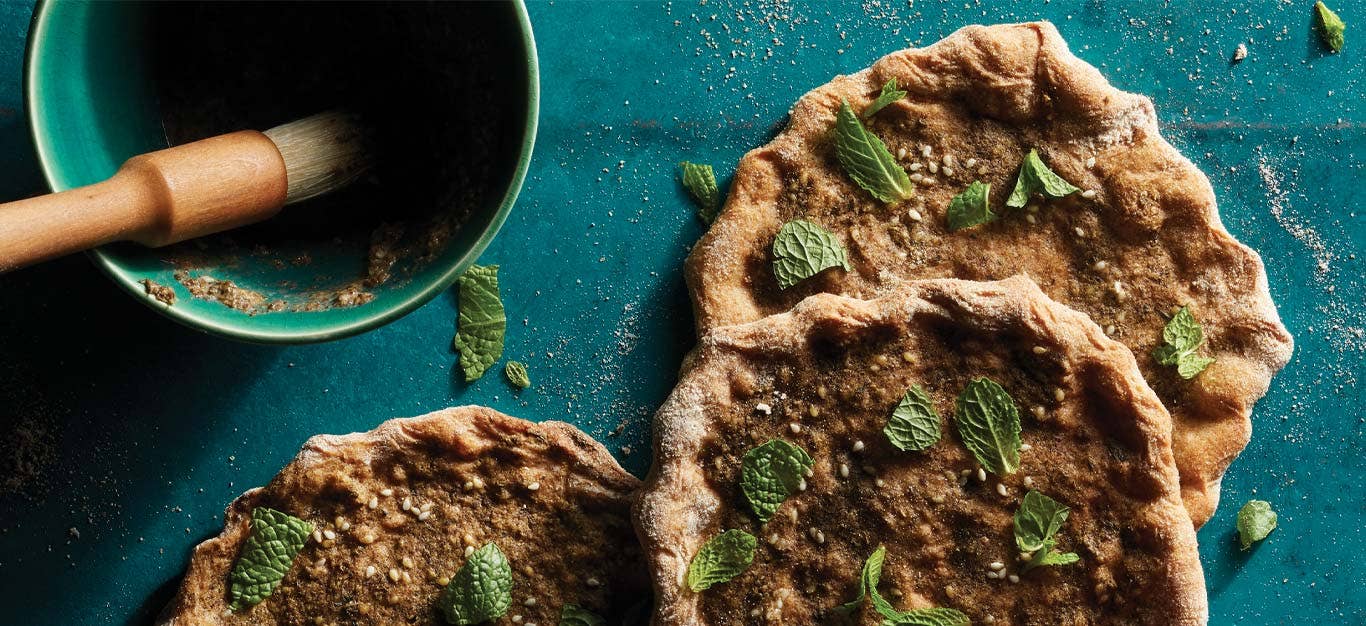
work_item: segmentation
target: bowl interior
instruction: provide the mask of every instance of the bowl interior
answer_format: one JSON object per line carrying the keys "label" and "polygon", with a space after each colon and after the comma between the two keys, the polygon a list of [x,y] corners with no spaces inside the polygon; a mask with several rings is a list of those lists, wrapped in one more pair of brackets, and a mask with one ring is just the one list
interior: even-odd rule
{"label": "bowl interior", "polygon": [[[375,134],[380,165],[369,179],[337,194],[286,208],[276,219],[240,230],[158,249],[118,243],[92,252],[95,261],[123,288],[172,318],[199,329],[249,341],[294,343],[328,340],[364,331],[403,315],[449,287],[497,233],[521,186],[534,140],[538,96],[534,43],[521,2],[352,4],[102,3],[48,0],[35,9],[26,75],[29,116],[44,173],[56,191],[104,180],[129,156],[237,128],[266,128],[334,106],[358,110]],[[302,52],[277,59],[282,50],[267,43],[289,39]],[[160,301],[144,281],[176,295],[171,306]],[[245,30],[259,39],[242,41]]]}

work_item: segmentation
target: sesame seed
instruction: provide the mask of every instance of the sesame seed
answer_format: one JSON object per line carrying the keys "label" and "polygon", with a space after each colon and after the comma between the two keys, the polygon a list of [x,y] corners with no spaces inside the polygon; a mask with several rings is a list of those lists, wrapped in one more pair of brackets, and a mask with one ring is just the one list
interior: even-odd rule
{"label": "sesame seed", "polygon": [[1115,333],[1116,327],[1112,324],[1108,324],[1104,329],[1105,335],[1111,335]]}
{"label": "sesame seed", "polygon": [[796,523],[798,519],[798,510],[794,507],[788,507],[788,515],[791,522]]}
{"label": "sesame seed", "polygon": [[390,568],[388,572],[388,577],[394,582],[398,582],[400,578],[400,574],[396,568]]}
{"label": "sesame seed", "polygon": [[439,586],[444,587],[448,586],[450,581],[449,577],[443,576],[437,578],[436,582]]}
{"label": "sesame seed", "polygon": [[333,522],[335,526],[340,526],[344,523],[344,518],[339,515],[335,517],[334,518]]}
{"label": "sesame seed", "polygon": [[923,181],[924,179],[923,175],[917,172],[916,172],[909,175],[909,180],[918,183]]}
{"label": "sesame seed", "polygon": [[1045,408],[1041,405],[1035,405],[1032,409],[1032,411],[1037,418],[1043,419],[1045,414]]}
{"label": "sesame seed", "polygon": [[388,497],[393,495],[393,490],[390,488],[385,488],[380,491],[381,496]]}
{"label": "sesame seed", "polygon": [[537,601],[535,597],[529,597],[523,602],[524,606],[531,607],[536,605]]}
{"label": "sesame seed", "polygon": [[913,362],[915,357],[913,353],[909,351],[905,351],[902,355],[903,360],[908,363]]}
{"label": "sesame seed", "polygon": [[976,166],[977,162],[977,158],[970,158],[965,162],[965,166],[970,169]]}
{"label": "sesame seed", "polygon": [[772,533],[767,539],[768,543],[772,545],[776,545],[779,541],[779,535],[776,533]]}
{"label": "sesame seed", "polygon": [[1002,570],[1005,566],[1001,561],[995,561],[989,564],[990,569],[994,571],[998,571]]}
{"label": "sesame seed", "polygon": [[1096,164],[1096,159],[1094,156],[1088,158],[1085,163],[1086,168],[1093,168]]}
{"label": "sesame seed", "polygon": [[952,167],[945,166],[942,170],[942,174],[946,177],[951,177],[954,175],[954,171]]}
{"label": "sesame seed", "polygon": [[885,486],[885,482],[882,478],[879,478],[875,479],[875,485],[878,487],[883,487]]}
{"label": "sesame seed", "polygon": [[466,481],[463,486],[464,489],[468,491],[473,489],[474,485],[473,481]]}
{"label": "sesame seed", "polygon": [[464,552],[464,556],[467,558],[471,556],[475,552],[475,548],[472,546],[466,546]]}
{"label": "sesame seed", "polygon": [[336,533],[329,529],[323,531],[323,537],[329,540],[334,540],[336,537]]}
{"label": "sesame seed", "polygon": [[861,440],[856,440],[852,447],[853,451],[857,452],[862,451],[865,447],[865,443]]}
{"label": "sesame seed", "polygon": [[1085,237],[1085,232],[1082,228],[1078,227],[1075,227],[1074,230],[1075,234],[1079,237]]}
{"label": "sesame seed", "polygon": [[935,184],[935,180],[929,177],[923,177],[919,182],[924,185],[929,186]]}
{"label": "sesame seed", "polygon": [[985,472],[984,468],[979,467],[976,471],[977,478],[980,482],[984,482],[986,480],[987,476],[986,472]]}
{"label": "sesame seed", "polygon": [[921,146],[921,153],[922,157],[926,157],[927,158],[931,156],[932,152],[932,147],[926,144]]}
{"label": "sesame seed", "polygon": [[420,521],[425,521],[432,516],[432,511],[422,511],[417,516]]}
{"label": "sesame seed", "polygon": [[1097,193],[1094,189],[1087,189],[1082,192],[1081,196],[1086,199],[1093,199],[1096,197]]}
{"label": "sesame seed", "polygon": [[897,152],[897,158],[903,160],[906,158],[907,152],[906,147],[900,147]]}
{"label": "sesame seed", "polygon": [[808,412],[810,416],[814,418],[819,416],[821,412],[821,408],[815,405],[811,405]]}
{"label": "sesame seed", "polygon": [[1009,574],[1008,577],[1009,582],[1014,583],[1018,583],[1020,580],[1019,576],[1015,574]]}
{"label": "sesame seed", "polygon": [[927,166],[928,171],[931,173],[938,173],[939,169],[938,165],[934,162],[930,162]]}
{"label": "sesame seed", "polygon": [[1065,398],[1065,393],[1063,389],[1059,388],[1054,388],[1053,394],[1054,400],[1058,402],[1062,402]]}
{"label": "sesame seed", "polygon": [[800,480],[798,487],[799,491],[804,491],[806,490],[808,485],[807,484],[806,480],[804,478]]}
{"label": "sesame seed", "polygon": [[793,422],[795,423],[789,423],[789,427],[792,433],[796,434],[801,432],[801,424]]}
{"label": "sesame seed", "polygon": [[312,535],[313,541],[320,544],[323,540],[323,535],[321,530],[315,530]]}
{"label": "sesame seed", "polygon": [[541,486],[539,482],[532,482],[525,486],[530,491],[535,491],[539,490]]}
{"label": "sesame seed", "polygon": [[376,573],[377,569],[374,565],[371,565],[366,567],[365,571],[365,575],[367,578],[372,576]]}
{"label": "sesame seed", "polygon": [[1108,267],[1108,263],[1106,261],[1102,260],[1093,264],[1092,269],[1095,271],[1104,271]]}
{"label": "sesame seed", "polygon": [[405,497],[402,502],[401,508],[405,511],[409,511],[412,507],[411,498]]}
{"label": "sesame seed", "polygon": [[1026,221],[1030,224],[1037,224],[1037,218],[1032,214],[1026,214],[1025,217]]}
{"label": "sesame seed", "polygon": [[586,585],[590,587],[597,587],[601,585],[600,581],[594,577],[590,577],[585,580]]}
{"label": "sesame seed", "polygon": [[771,415],[772,411],[772,407],[767,403],[760,403],[755,405],[755,410],[763,413],[767,415]]}
{"label": "sesame seed", "polygon": [[955,162],[955,158],[950,154],[946,154],[942,156],[942,161],[945,166],[953,166]]}
{"label": "sesame seed", "polygon": [[990,579],[994,579],[998,578],[998,575],[996,571],[989,571],[986,573],[986,577]]}
{"label": "sesame seed", "polygon": [[923,165],[919,163],[912,163],[909,167],[910,172],[915,172],[922,169]]}
{"label": "sesame seed", "polygon": [[476,542],[472,534],[466,533],[462,538],[463,543],[468,545],[472,545]]}
{"label": "sesame seed", "polygon": [[351,524],[348,520],[343,520],[339,525],[339,529],[343,531],[347,531],[351,529]]}
{"label": "sesame seed", "polygon": [[908,217],[913,221],[918,222],[922,220],[923,218],[922,214],[916,209],[910,209],[908,212]]}
{"label": "sesame seed", "polygon": [[846,479],[849,475],[849,468],[847,464],[841,464],[838,470],[839,476]]}
{"label": "sesame seed", "polygon": [[514,615],[512,618],[513,623],[517,623],[518,624],[522,623],[523,619],[524,619],[522,615],[518,614],[519,615]]}
{"label": "sesame seed", "polygon": [[817,396],[822,399],[826,398],[828,394],[828,389],[823,385],[817,386]]}
{"label": "sesame seed", "polygon": [[1022,443],[1021,446],[1021,450],[1024,451],[1028,451],[1032,449],[1032,445],[1027,443]]}
{"label": "sesame seed", "polygon": [[1026,476],[1023,478],[1023,482],[1027,488],[1028,487],[1032,488],[1034,484],[1034,479],[1030,476]]}
{"label": "sesame seed", "polygon": [[1004,484],[998,483],[996,487],[997,493],[1002,496],[1007,496],[1010,494]]}
{"label": "sesame seed", "polygon": [[945,502],[945,496],[941,494],[937,494],[931,497],[932,502],[937,504],[941,504]]}
{"label": "sesame seed", "polygon": [[374,533],[368,533],[361,536],[360,540],[362,544],[368,545],[375,542],[377,538]]}
{"label": "sesame seed", "polygon": [[368,508],[372,509],[376,509],[378,505],[378,497],[372,497],[367,504]]}
{"label": "sesame seed", "polygon": [[406,568],[412,568],[414,565],[414,563],[410,557],[405,556],[400,563]]}
{"label": "sesame seed", "polygon": [[1044,354],[1048,351],[1046,347],[1039,345],[1037,345],[1032,348],[1033,353],[1039,355]]}
{"label": "sesame seed", "polygon": [[433,502],[428,502],[423,504],[419,509],[424,512],[429,511],[433,508],[434,504]]}

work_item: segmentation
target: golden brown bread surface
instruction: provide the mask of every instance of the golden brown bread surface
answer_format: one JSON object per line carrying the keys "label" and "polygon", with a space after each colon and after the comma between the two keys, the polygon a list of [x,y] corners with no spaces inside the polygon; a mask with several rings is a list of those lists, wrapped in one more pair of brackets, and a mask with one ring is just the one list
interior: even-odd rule
{"label": "golden brown bread surface", "polygon": [[[1205,592],[1193,528],[1182,504],[1171,448],[1170,416],[1141,376],[1131,353],[1083,315],[1048,299],[1031,281],[1018,277],[995,283],[937,280],[906,282],[871,302],[826,294],[811,296],[790,312],[706,333],[655,421],[655,463],[636,504],[635,521],[655,580],[657,625],[811,624],[837,621],[830,609],[856,597],[861,564],[880,544],[887,547],[882,593],[898,608],[951,607],[967,612],[973,623],[1197,625],[1207,621]],[[955,397],[971,379],[986,376],[1001,384],[1021,408],[1024,450],[1019,471],[978,481],[976,461],[961,443],[952,416]],[[767,524],[760,524],[749,511],[738,485],[743,452],[774,438],[802,446],[815,461],[806,489],[791,495]],[[1012,516],[1030,487],[1072,508],[1057,547],[1080,555],[1080,564],[1023,571],[1013,539]],[[700,545],[724,529],[741,528],[760,538],[753,565],[739,577],[698,594],[683,586],[685,571]],[[943,418],[941,441],[921,453],[893,449],[881,431],[908,386],[923,385]],[[1005,565],[1002,579],[985,576],[997,560]],[[876,623],[868,607],[856,623]]]}
{"label": "golden brown bread surface", "polygon": [[[869,298],[907,279],[947,277],[991,281],[1026,272],[1052,298],[1084,312],[1134,352],[1145,376],[1176,420],[1175,452],[1187,508],[1198,527],[1214,513],[1222,473],[1250,439],[1250,409],[1291,354],[1292,343],[1270,299],[1260,258],[1223,229],[1208,179],[1160,136],[1149,99],[1115,89],[1092,67],[1074,57],[1051,24],[1035,23],[964,28],[932,46],[892,53],[860,73],[839,77],[805,95],[794,107],[787,129],[769,144],[750,152],[739,164],[725,209],[689,257],[686,271],[700,332],[785,311],[810,294],[825,292]],[[914,199],[893,205],[882,205],[848,179],[836,159],[830,131],[842,97],[860,112],[893,76],[909,95],[880,111],[866,124],[921,179]],[[770,247],[782,223],[804,216],[831,230],[848,247],[852,271],[829,270],[783,291],[773,277]],[[1195,380],[1185,381],[1150,356],[1173,309],[1189,303],[1207,333],[1203,353],[1217,360]],[[1023,156],[1036,147],[1047,164],[1067,181],[1095,193],[1033,203],[1029,210],[1004,208]],[[947,233],[944,213],[949,201],[975,179],[991,184],[990,206],[1002,219],[979,227]]]}
{"label": "golden brown bread surface", "polygon": [[[223,534],[196,547],[180,590],[160,620],[176,626],[234,624],[446,624],[436,605],[445,581],[464,564],[466,547],[494,541],[508,557],[513,569],[512,615],[521,615],[523,623],[557,624],[563,604],[574,603],[603,615],[619,615],[644,596],[648,584],[629,516],[630,496],[640,482],[620,468],[604,448],[576,428],[556,421],[536,424],[470,405],[417,417],[387,421],[369,433],[315,436],[267,486],[246,492],[227,508]],[[227,611],[227,576],[248,534],[251,509],[266,505],[311,522],[319,533],[335,533],[335,538],[309,539],[275,593],[253,608],[236,613]]]}

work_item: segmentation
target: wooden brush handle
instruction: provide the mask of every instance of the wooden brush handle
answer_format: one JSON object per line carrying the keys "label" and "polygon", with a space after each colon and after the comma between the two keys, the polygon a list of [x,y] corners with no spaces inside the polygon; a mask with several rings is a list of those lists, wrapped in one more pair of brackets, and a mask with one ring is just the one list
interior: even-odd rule
{"label": "wooden brush handle", "polygon": [[109,180],[85,187],[0,205],[0,273],[52,258],[116,241],[129,240],[156,247],[237,227],[272,217],[285,203],[287,187],[285,163],[274,143],[259,131],[241,131],[130,158]]}

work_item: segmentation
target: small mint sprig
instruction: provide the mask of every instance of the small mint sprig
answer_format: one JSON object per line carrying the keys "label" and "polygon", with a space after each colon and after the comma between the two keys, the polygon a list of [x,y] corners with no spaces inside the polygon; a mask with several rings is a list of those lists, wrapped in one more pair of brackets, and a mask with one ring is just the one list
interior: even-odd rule
{"label": "small mint sprig", "polygon": [[1060,553],[1055,550],[1056,542],[1055,537],[1068,517],[1070,509],[1045,495],[1031,489],[1024,497],[1019,508],[1014,516],[1014,531],[1017,547],[1021,553],[1031,553],[1032,557],[1022,569],[1026,572],[1038,566],[1068,565],[1079,561],[1079,557],[1074,553]]}
{"label": "small mint sprig", "polygon": [[1193,378],[1205,370],[1215,359],[1198,355],[1196,351],[1204,339],[1202,326],[1195,319],[1188,306],[1183,306],[1167,323],[1162,332],[1164,344],[1155,349],[1153,354],[1158,363],[1165,366],[1176,366],[1178,375],[1185,379]]}
{"label": "small mint sprig", "polygon": [[834,134],[837,159],[854,182],[884,203],[892,203],[908,199],[914,195],[913,185],[908,175],[882,141],[868,130],[851,109],[847,101],[842,101],[840,110],[837,114]]}
{"label": "small mint sprig", "polygon": [[1027,204],[1032,194],[1037,193],[1048,198],[1060,198],[1082,190],[1071,184],[1051,170],[1041,159],[1036,149],[1031,149],[1024,159],[1020,167],[1015,187],[1006,202],[1007,207],[1022,208]]}
{"label": "small mint sprig", "polygon": [[907,95],[906,91],[898,89],[897,79],[893,77],[884,84],[878,97],[863,110],[862,117],[866,119],[870,118],[887,106],[894,102],[903,98]]}

